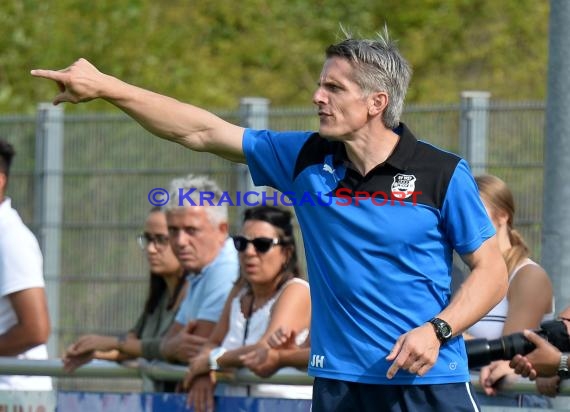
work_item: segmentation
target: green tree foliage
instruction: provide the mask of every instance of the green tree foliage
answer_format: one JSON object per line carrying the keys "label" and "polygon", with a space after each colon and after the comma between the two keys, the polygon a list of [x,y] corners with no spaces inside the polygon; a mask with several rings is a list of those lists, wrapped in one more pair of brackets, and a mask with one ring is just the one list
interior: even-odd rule
{"label": "green tree foliage", "polygon": [[[32,112],[38,102],[51,99],[56,89],[53,84],[32,79],[28,73],[31,68],[65,68],[80,56],[89,59],[103,71],[135,84],[211,108],[234,108],[239,97],[253,95],[269,97],[274,105],[293,106],[309,104],[322,64],[324,48],[339,39],[341,23],[356,35],[371,36],[386,24],[413,66],[414,72],[408,102],[456,102],[461,89],[488,89],[496,99],[544,99],[545,93],[547,56],[548,4],[547,0],[385,0],[374,2],[367,0],[245,0],[241,1],[213,0],[4,0],[0,6],[0,113]],[[109,107],[104,101],[67,110],[108,111]]]}

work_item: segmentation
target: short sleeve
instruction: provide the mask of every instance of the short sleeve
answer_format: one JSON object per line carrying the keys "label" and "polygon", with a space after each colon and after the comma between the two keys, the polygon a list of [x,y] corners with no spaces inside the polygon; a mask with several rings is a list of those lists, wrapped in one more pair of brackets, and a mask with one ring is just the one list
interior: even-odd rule
{"label": "short sleeve", "polygon": [[264,130],[245,129],[243,143],[243,149],[252,178],[255,184],[259,186],[270,186],[282,191],[289,190],[293,177],[294,169],[298,155],[302,147],[312,133],[310,132],[279,132]]}
{"label": "short sleeve", "polygon": [[483,242],[495,234],[495,230],[488,216],[478,191],[476,183],[465,160],[461,160],[454,171],[448,187],[442,209],[442,215],[446,234],[453,248],[461,255],[471,253],[477,250]]}
{"label": "short sleeve", "polygon": [[25,227],[11,234],[10,240],[5,236],[0,237],[0,296],[4,296],[22,290],[38,287],[44,287],[45,284],[43,276],[43,261],[40,249],[36,239],[30,231]]}

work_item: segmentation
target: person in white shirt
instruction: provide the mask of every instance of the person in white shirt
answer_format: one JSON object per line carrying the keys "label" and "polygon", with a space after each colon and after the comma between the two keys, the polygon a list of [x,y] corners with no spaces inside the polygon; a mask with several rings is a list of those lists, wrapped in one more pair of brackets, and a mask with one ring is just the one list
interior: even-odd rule
{"label": "person in white shirt", "polygon": [[[11,205],[11,199],[5,196],[11,163],[15,153],[14,149],[7,141],[0,139],[0,356],[24,359],[47,359],[46,343],[50,333],[50,323],[44,287],[43,268],[43,260],[39,245],[35,237],[22,221],[18,213]],[[52,390],[52,382],[50,377],[1,375],[0,380],[0,390]]]}

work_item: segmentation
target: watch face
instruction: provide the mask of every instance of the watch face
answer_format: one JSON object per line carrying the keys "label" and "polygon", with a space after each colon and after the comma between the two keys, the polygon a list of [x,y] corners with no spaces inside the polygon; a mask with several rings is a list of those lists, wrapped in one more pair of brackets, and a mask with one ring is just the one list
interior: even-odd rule
{"label": "watch face", "polygon": [[451,337],[452,336],[452,332],[450,327],[447,323],[443,322],[440,325],[440,330],[441,332],[443,337],[446,338],[446,339]]}
{"label": "watch face", "polygon": [[443,343],[452,337],[452,330],[449,324],[441,319],[437,318],[433,318],[433,319],[429,321],[434,325],[438,339]]}

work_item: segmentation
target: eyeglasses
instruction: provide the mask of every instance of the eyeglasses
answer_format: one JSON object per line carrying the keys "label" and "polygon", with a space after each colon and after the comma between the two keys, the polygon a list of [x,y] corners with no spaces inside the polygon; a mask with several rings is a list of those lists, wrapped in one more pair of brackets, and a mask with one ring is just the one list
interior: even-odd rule
{"label": "eyeglasses", "polygon": [[249,239],[243,236],[234,236],[233,239],[235,247],[238,252],[243,252],[246,250],[249,243],[252,243],[256,251],[260,253],[265,253],[269,251],[274,245],[278,245],[283,243],[280,239],[276,238],[272,238],[260,237],[252,239]]}
{"label": "eyeglasses", "polygon": [[146,251],[150,243],[152,243],[156,249],[160,251],[165,249],[169,244],[169,237],[165,235],[151,235],[147,233],[137,235],[137,239],[138,243],[141,249]]}

